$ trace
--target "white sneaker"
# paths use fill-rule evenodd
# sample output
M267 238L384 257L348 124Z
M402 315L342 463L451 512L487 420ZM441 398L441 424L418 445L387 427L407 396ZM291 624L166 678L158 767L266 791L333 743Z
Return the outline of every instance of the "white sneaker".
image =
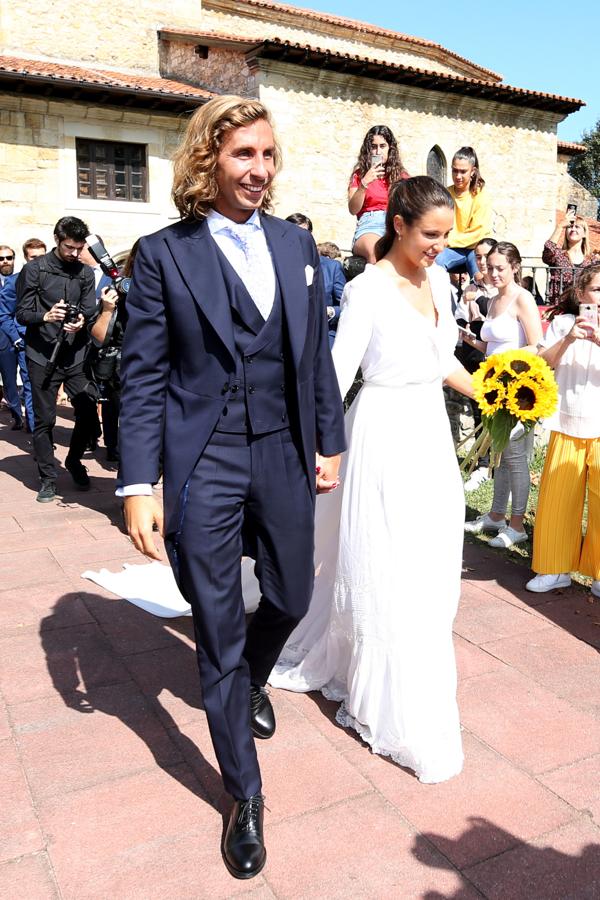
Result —
M600 598L600 580L593 580L591 587L591 592L595 597Z
M567 572L562 574L539 574L527 582L526 589L533 592L542 593L558 588L569 587L571 584L571 578ZM598 586L600 590L600 582L595 582Z
M475 519L464 524L464 531L473 534L479 534L485 531L495 531L497 532L506 527L506 521L503 517L500 521L496 521L490 518L489 514L483 514Z
M489 479L489 469L486 467L480 467L473 472L464 484L464 490L468 492L476 489L483 483Z
M520 532L508 525L507 525L498 532L497 536L493 538L489 541L489 545L496 548L502 548L507 549L528 539L528 534L524 531Z

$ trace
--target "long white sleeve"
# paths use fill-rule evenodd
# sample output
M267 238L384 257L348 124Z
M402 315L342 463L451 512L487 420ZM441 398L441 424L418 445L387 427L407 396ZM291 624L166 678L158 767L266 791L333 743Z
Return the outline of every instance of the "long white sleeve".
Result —
M332 354L341 395L345 397L353 382L357 371L360 366L372 336L374 305L375 299L366 287L371 285L371 281L359 276L345 286L341 301L341 312Z

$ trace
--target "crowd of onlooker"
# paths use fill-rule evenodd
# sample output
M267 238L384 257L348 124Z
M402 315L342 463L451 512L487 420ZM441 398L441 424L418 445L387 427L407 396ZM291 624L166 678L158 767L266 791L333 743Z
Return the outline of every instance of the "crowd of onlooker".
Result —
M546 284L541 295L534 275L523 279L521 254L513 243L496 240L492 233L492 206L474 149L464 145L452 158L452 184L447 188L454 204L455 216L447 247L435 260L450 273L451 302L460 332L455 354L472 373L486 357L508 350L524 349L541 356L554 368L559 390L559 410L550 422L545 423L551 434L541 486L534 543L533 569L537 574L526 586L532 591L544 591L570 583L570 571L578 571L593 578L592 591L600 597L600 420L596 411L600 381L600 332L597 313L600 299L600 254L591 249L587 223L572 203L543 249ZM350 261L345 263L347 274L357 274L356 256L368 264L377 262L376 244L385 231L388 199L395 183L410 176L403 166L397 141L387 126L375 126L366 133L348 185L348 209L357 219ZM523 523L530 492L530 464L535 432L516 427L493 475L493 495L491 511L465 523L465 531L472 533L492 532L491 545L507 549L528 539ZM489 459L484 457L465 485L467 490L475 488L490 477ZM338 298L329 279L327 304L330 317ZM582 540L582 524L586 491L588 499L588 523ZM464 403L456 403L449 388L446 406L460 410ZM476 404L471 405L476 428L482 419ZM307 217L297 213L293 220L310 228ZM457 415L450 415L453 426L458 426Z
M544 322L533 294L523 285L521 253L513 243L496 240L492 233L492 205L474 148L465 145L456 151L451 164L452 184L447 188L454 206L454 224L436 263L449 271L451 300L459 331L456 355L472 373L487 356L509 349L526 349L545 358L555 370L560 392L560 409L550 424L552 431L542 483L534 548L534 570L539 573L527 586L537 591L568 583L570 571L577 569L593 577L595 591L600 597L600 538L597 534L600 500L600 430L595 391L600 385L598 302L600 298L600 255L591 249L587 224L572 204L542 249L547 275ZM23 268L15 274L16 253L10 246L0 245L0 371L4 404L12 418L12 428L30 430L40 479L39 502L55 499L57 472L52 443L57 399L64 390L74 409L74 426L65 465L79 489L87 489L90 481L81 456L103 436L108 461L118 463L119 360L126 320L125 293L119 294L88 248L88 228L80 219L65 216L56 223L52 250L36 237L23 244ZM357 219L349 256L344 259L337 243L318 242L330 344L334 344L345 282L377 260L377 243L385 232L388 200L396 183L410 177L402 162L399 145L389 127L378 124L367 131L348 181L348 209ZM529 495L533 432L516 428L495 472L491 511L464 525L468 533L493 532L492 545L506 549L528 539L523 523ZM489 460L484 457L466 485L468 491L490 477ZM304 213L294 213L287 221L313 232L312 222ZM587 486L589 522L585 542L581 543L581 522ZM131 276L136 244L122 274ZM482 420L478 408L473 404L475 426ZM526 284L537 294L535 278ZM455 402L449 390L448 409Z
M78 488L86 491L90 484L86 468L81 461L86 450L95 448L99 438L103 434L108 462L118 462L119 360L126 312L114 287L114 279L107 275L89 250L89 230L82 220L69 216L59 219L54 229L54 245L49 252L41 239L33 238L23 244L24 264L18 274L14 272L15 252L9 247L1 247L2 281L0 292L0 375L2 379L3 399L12 417L12 428L32 433L32 448L40 480L38 502L51 502L56 494L57 466L54 454L54 432L57 402L60 396L66 396L73 406L74 424L65 465Z

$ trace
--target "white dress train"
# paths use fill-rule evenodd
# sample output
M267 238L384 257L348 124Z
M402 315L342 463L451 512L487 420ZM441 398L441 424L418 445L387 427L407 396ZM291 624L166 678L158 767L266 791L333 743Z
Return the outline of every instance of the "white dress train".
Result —
M461 772L463 757L456 694L456 670L451 628L459 600L463 535L464 497L442 391L443 378L459 365L453 355L457 332L451 311L448 275L436 265L426 270L438 316L437 327L414 309L392 279L373 265L347 285L333 355L342 396L346 393L360 364L365 381L346 419L348 447L342 471L342 486L336 493L317 498L315 588L309 613L292 634L269 680L273 686L296 691L321 690L325 696L342 702L336 717L340 724L353 727L374 751L412 769L422 782L441 782Z

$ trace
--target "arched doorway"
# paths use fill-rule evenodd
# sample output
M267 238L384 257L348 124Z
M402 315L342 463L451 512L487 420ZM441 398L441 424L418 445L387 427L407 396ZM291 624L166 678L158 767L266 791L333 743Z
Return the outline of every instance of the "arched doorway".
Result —
M446 161L443 153L437 144L429 152L427 159L427 174L445 187L447 179L447 170Z

